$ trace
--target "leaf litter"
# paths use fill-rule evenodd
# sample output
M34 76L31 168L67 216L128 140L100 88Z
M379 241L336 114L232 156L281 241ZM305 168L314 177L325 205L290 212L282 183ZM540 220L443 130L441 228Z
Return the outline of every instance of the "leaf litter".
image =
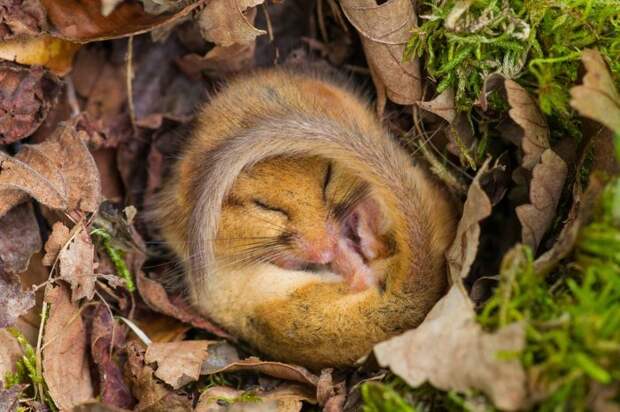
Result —
M472 301L467 290L491 277L505 283L500 248L490 260L487 245L502 241L490 227L501 222L520 231L515 239L541 252L532 265L541 276L564 270L576 247L583 249L583 228L590 221L606 179L595 175L585 178L588 167L613 173L613 162L596 160L613 146L618 105L616 82L601 54L593 49L582 52L586 76L571 91L571 107L592 121L592 130L581 146L576 169L565 160L554 125L525 82L500 74L486 74L474 115L462 110L463 90L434 84L425 74L426 62L402 57L422 11L407 1L319 1L315 9L296 1L276 2L225 0L186 2L87 1L79 4L29 0L0 6L0 37L12 40L0 47L0 58L18 61L0 63L0 245L0 326L16 325L34 309L34 291L45 289L45 301L39 308L44 325L31 342L32 371L0 392L0 405L23 405L31 411L41 407L82 410L267 410L298 411L306 402L337 411L369 403L369 384L397 404L399 394L371 381L381 379L389 385L396 375L413 387L403 396L414 405L429 381L441 402L472 402L472 396L502 409L517 410L541 399L530 365L520 357L531 346L528 322L515 322L492 329L478 318L485 299ZM462 174L469 183L455 240L446 255L452 286L419 327L376 346L373 355L389 372L377 370L370 359L353 372L325 370L318 375L299 366L263 360L190 308L181 289L169 286L178 274L142 213L158 189L182 137L198 106L226 78L252 69L284 62L347 71L356 84L375 84L377 108L394 134L400 136L417 122L417 132L445 131L417 141L437 154L434 171ZM445 27L459 35L471 5L445 15ZM0 366L15 371L21 346L0 329L10 353ZM609 405L615 393L606 386L591 391L597 405ZM48 280L28 290L30 273L38 266L48 273ZM151 343L145 347L123 320L132 323ZM438 115L412 118L412 105ZM138 209L131 217L121 210L131 203ZM127 36L134 36L129 54Z

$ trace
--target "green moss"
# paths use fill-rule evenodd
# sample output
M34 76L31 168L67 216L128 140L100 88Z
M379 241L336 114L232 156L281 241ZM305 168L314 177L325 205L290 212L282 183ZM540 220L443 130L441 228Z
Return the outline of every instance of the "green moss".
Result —
M597 1L593 0L451 0L447 1L429 0L423 4L420 14L423 23L414 30L405 52L405 58L424 57L427 73L438 82L438 93L451 86L455 88L457 106L464 111L470 110L475 100L479 97L485 76L493 72L499 72L516 79L535 93L542 111L568 120L572 115L569 105L569 87L577 80L581 51L585 48L598 48L606 58L616 79L620 81L620 0Z
M99 240L114 266L118 275L125 281L125 286L129 292L135 292L135 286L132 275L128 268L126 263L123 258L123 252L119 249L113 246L112 241L112 236L105 230L101 228L96 228L91 233L92 236Z

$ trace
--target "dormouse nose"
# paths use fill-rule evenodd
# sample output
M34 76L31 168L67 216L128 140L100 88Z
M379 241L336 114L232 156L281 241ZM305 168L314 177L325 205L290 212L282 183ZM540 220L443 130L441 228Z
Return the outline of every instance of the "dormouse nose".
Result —
M313 236L308 236L303 239L300 246L305 256L305 260L311 263L320 264L327 264L333 261L335 257L338 237L337 234L338 232L332 224L326 224L325 229L320 231Z

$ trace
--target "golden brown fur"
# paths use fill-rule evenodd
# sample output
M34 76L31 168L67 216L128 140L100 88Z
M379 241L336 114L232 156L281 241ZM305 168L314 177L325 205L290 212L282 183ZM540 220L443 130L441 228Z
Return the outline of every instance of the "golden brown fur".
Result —
M156 214L163 236L186 265L188 285L193 304L204 314L271 357L316 368L349 365L369 351L373 344L418 324L446 289L444 252L454 235L455 219L453 207L443 189L392 140L365 102L348 90L315 77L273 69L234 81L208 104L198 116L198 124L161 196ZM338 166L340 182L350 180L367 182L371 197L379 203L396 249L376 261L386 275L384 288L371 287L355 293L335 274L324 271L287 270L267 262L244 265L222 264L222 257L235 251L230 242L241 234L247 237L265 236L267 228L257 228L256 220L245 220L234 208L245 203L241 198L253 190L276 198L265 200L278 204L289 201L282 193L288 190L300 190L306 198L299 202L300 193L287 208L300 215L300 229L318 242L325 238L324 227L315 223L324 221L320 207L316 202L320 195L314 192L321 175L306 170L321 170L328 161ZM291 157L301 162L297 169L290 162Z

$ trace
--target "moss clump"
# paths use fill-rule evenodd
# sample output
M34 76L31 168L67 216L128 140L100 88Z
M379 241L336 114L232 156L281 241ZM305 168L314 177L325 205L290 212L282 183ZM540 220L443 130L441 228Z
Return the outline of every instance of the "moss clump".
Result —
M552 282L534 272L531 253L526 247L519 247L505 257L501 273L500 285L479 316L480 323L491 330L521 320L526 325L527 345L520 358L527 369L534 388L543 399L539 406L540 410L588 410L593 387L620 382L620 178L616 178L608 184L602 196L599 208L593 221L581 231L576 250L574 262L553 275L556 281Z
M426 72L438 82L438 93L449 87L455 88L457 106L464 111L470 110L474 101L479 97L485 76L493 72L499 72L517 80L536 94L541 108L545 114L554 115L566 120L572 116L569 106L569 87L577 80L581 51L585 48L598 48L608 62L615 79L620 81L620 0L450 0L446 1L428 0L423 5L420 16L423 21L420 27L415 28L405 51L405 58L424 57Z
M91 235L100 241L104 249L114 266L119 277L121 277L125 282L126 289L130 292L134 292L136 289L132 274L123 258L123 252L119 249L113 246L112 241L112 236L105 229L97 228L91 232Z

